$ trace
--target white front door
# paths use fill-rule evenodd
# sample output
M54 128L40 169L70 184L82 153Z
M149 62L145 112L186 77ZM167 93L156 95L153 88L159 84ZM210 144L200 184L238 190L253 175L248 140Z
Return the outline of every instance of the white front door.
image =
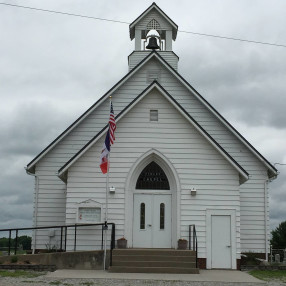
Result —
M219 268L228 269L232 268L232 260L231 229L231 215L212 215L211 218L211 268Z
M133 207L134 211L133 222L133 247L152 248L171 248L171 194L134 194L134 203Z

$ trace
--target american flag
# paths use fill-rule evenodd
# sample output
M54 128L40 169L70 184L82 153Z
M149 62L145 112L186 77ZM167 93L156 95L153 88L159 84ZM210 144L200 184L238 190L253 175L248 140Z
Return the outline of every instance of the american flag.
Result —
M115 121L114 112L112 103L111 101L110 107L110 111L109 126L110 140L111 146L114 143L115 139L116 122Z
M105 174L108 172L109 166L109 160L110 146L114 143L115 139L116 122L115 121L114 112L112 102L110 104L110 109L109 126L103 146L101 154L101 160L100 167L103 174Z

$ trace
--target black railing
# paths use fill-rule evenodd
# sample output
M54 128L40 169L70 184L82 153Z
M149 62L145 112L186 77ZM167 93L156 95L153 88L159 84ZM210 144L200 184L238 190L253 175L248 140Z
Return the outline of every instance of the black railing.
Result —
M10 255L11 251L11 239L12 233L14 230L16 234L15 241L14 252L15 256L17 254L18 234L19 231L37 230L50 229L60 229L60 246L59 251L66 251L67 243L67 229L70 228L74 228L74 251L76 251L77 235L77 228L81 227L94 226L101 226L101 249L103 249L104 231L106 228L106 224L104 223L98 223L94 224L75 224L71 225L49 226L36 227L26 228L22 228L4 229L0 229L0 232L9 232L8 247L8 255ZM107 223L107 228L109 224L111 227L110 251L110 265L112 265L112 251L115 247L115 224L113 223ZM64 249L63 246L63 238L64 240Z
M196 229L195 225L189 225L189 249L195 251L196 257L196 268L198 268L198 256L197 252L198 252L197 240Z

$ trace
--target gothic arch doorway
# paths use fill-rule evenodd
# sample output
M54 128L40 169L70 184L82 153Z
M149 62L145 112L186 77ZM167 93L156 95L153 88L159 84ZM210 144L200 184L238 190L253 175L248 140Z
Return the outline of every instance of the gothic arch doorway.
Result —
M156 162L152 161L141 172L137 180L134 194L133 225L133 247L160 248L171 248L171 234L172 224L171 215L172 209L170 188L168 179L164 171Z
M171 163L158 151L153 150L143 155L134 165L131 169L126 184L126 205L125 234L129 240L128 244L130 247L147 248L175 248L179 230L177 219L179 210L178 201L178 180L176 172Z

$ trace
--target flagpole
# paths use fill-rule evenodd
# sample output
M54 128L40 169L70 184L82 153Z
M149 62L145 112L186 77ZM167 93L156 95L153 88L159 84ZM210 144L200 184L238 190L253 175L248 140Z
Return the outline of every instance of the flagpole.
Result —
M105 223L104 228L105 232L104 245L104 270L106 270L106 259L107 241L107 232L108 228L107 224L108 216L108 195L109 177L109 166L110 154L109 152L108 165L107 169L106 184L106 198L105 215Z
M105 223L104 228L105 232L104 243L104 263L103 261L104 270L106 270L106 259L107 241L107 232L108 228L107 224L108 218L108 196L109 178L109 171L111 152L109 152L108 156L107 167L106 184L106 194L105 203L106 201L105 208ZM112 97L110 95L110 104L111 106L111 101Z

